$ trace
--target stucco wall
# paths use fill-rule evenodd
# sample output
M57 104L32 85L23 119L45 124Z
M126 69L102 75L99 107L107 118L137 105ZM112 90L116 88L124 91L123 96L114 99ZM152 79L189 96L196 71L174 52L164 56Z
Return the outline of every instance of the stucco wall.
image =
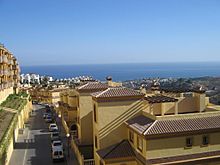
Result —
M112 102L98 103L97 110L97 123L95 124L96 128L94 130L98 132L95 132L99 140L99 148L104 148L116 143L117 143L126 138L127 138L127 129L124 123L125 121L134 116L140 114L143 109L143 104L144 103L139 100L134 101L128 101Z
M202 146L202 139L203 135L197 135L191 136L189 137L193 137L193 144L192 148L186 148L186 137L188 136L176 137L170 138L166 138L154 140L147 140L146 149L146 157L148 158L152 158L167 157L181 155L185 155L198 153L205 152L220 150L220 143L219 136L220 138L220 133L211 133L207 135L209 135L209 139L210 143L208 146Z
M79 101L79 113L81 129L81 142L84 144L93 144L93 131L92 118L93 104L92 97L88 94L80 94Z
M68 104L72 107L77 107L78 103L78 98L75 96L76 97L70 96L68 98Z
M3 90L0 90L0 104L11 94L13 94L13 87L9 88Z

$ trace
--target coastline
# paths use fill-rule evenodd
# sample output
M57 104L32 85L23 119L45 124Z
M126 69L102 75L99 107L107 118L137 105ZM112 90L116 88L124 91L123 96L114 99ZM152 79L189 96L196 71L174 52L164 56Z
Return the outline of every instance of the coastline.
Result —
M96 79L105 80L105 77L111 75L115 81L124 81L129 80L147 78L145 77L153 78L157 77L164 78L179 78L181 77L186 78L203 77L207 76L216 77L220 76L220 62L181 62L177 63L140 63L118 64L86 64L80 65L82 64L72 65L51 65L45 66L47 65L37 66L21 66L21 71L25 74L30 73L34 73L42 75L47 75L52 76L55 78L66 78L75 77L83 75L93 76Z

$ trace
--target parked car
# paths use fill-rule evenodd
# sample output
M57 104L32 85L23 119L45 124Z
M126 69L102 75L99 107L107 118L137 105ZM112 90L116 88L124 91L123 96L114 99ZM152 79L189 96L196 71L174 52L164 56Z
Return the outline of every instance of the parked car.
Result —
M53 132L57 132L58 131L58 127L57 126L55 123L53 123L49 125L49 131Z
M63 150L63 145L61 141L62 140L56 140L51 143L52 150L55 148L60 148L60 146Z
M45 121L49 123L53 122L53 119L51 115L47 115L45 119Z
M56 147L52 149L52 157L53 161L64 160L64 155L63 148L61 147Z
M59 132L52 132L51 135L51 140L52 142L56 140L60 140L61 139L60 136Z
M44 113L43 116L43 117L45 120L48 115L48 113Z

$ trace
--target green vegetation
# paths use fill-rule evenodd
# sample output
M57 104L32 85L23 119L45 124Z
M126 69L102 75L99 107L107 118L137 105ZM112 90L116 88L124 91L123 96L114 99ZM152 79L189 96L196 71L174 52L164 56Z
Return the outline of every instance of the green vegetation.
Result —
M8 96L6 100L3 102L2 102L1 106L4 107L15 109L20 111L21 110L22 110L27 103L27 99L25 99L25 97L27 98L28 94L24 93L20 92L22 93L14 94L12 94Z
M14 114L10 113L10 115L9 113L7 119L5 119L1 121L1 124L5 125L5 126L1 133L0 146L0 163L1 161L4 165L4 162L6 158L7 152L6 154L7 150L7 149L12 139L14 129L17 122L17 116ZM4 111L0 112L1 113L6 111Z
M27 98L28 96L29 95L25 92L19 92L18 95L19 96Z
M21 111L27 103L30 98L28 94L24 92L20 92L17 94L13 94L9 95L5 101L1 103L2 108L0 108L0 125L2 126L0 129L0 163L4 164L7 154L7 149L11 141L13 136L13 132L15 127L17 123L18 117L18 113L14 113L10 112L4 110L4 107L15 109L19 111Z

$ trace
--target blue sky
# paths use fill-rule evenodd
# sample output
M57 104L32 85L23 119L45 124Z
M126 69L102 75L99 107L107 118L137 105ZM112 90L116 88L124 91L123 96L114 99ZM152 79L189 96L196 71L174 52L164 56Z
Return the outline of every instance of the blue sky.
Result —
M159 62L216 61L220 61L220 1L216 0L114 0L0 0L0 42L4 43L7 48L13 52L20 62L21 65L31 65L80 64L113 63L152 62Z

